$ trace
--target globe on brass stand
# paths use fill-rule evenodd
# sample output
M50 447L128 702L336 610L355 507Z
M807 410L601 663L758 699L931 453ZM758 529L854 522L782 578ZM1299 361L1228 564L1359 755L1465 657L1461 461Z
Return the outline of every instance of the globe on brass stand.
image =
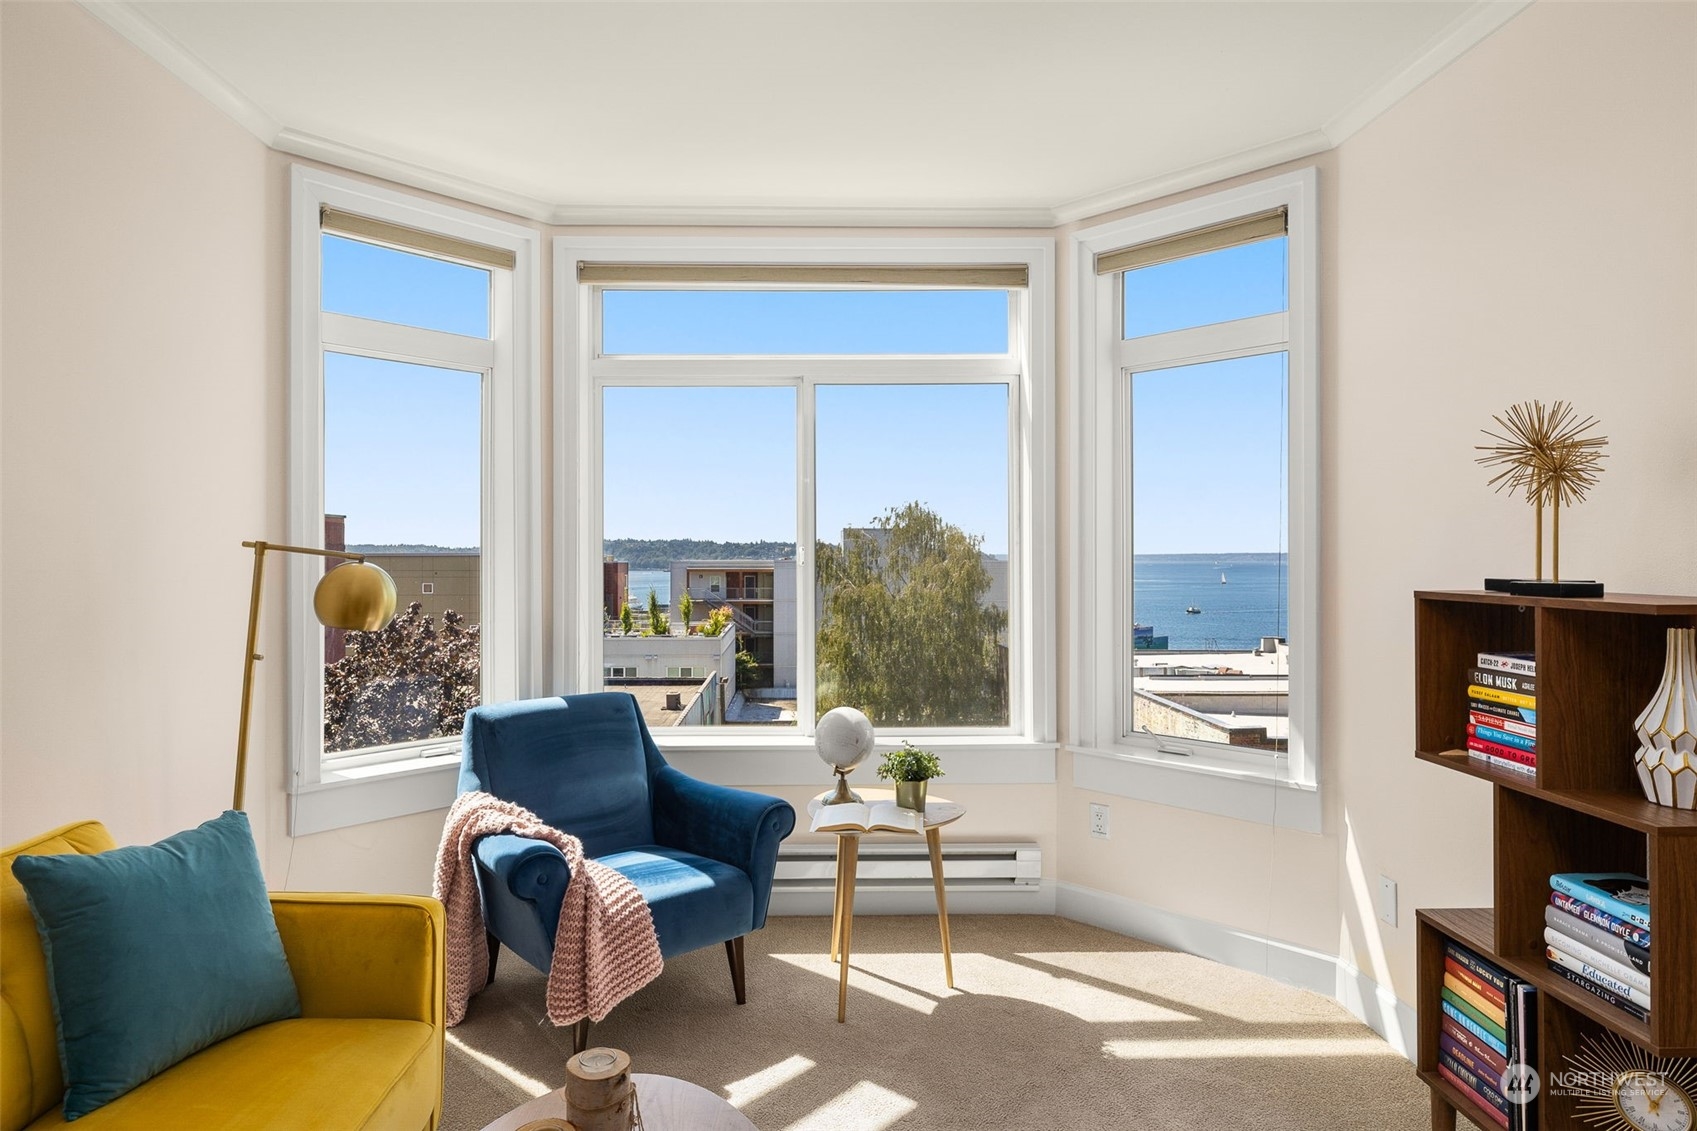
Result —
M873 725L867 717L857 709L845 706L832 709L820 719L816 729L815 742L817 755L836 773L838 780L835 793L825 804L859 803L862 799L847 785L847 774L859 765L872 752L875 736Z
M267 550L348 560L325 573L314 592L314 610L318 621L326 627L372 632L385 626L393 615L397 597L394 582L387 573L360 554L247 540L241 545L255 550L241 702L238 744L232 809L242 810L255 662L264 658L256 650L265 554Z

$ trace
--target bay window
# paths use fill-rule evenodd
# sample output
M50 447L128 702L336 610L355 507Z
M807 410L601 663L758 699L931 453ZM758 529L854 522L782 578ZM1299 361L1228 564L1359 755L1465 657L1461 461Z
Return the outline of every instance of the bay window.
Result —
M1076 232L1073 241L1078 291L1079 449L1074 471L1081 550L1071 615L1078 628L1075 779L1082 786L1299 827L1317 827L1318 756L1316 243L1315 178L1310 169Z
M556 242L561 432L576 435L575 453L555 480L562 521L556 545L563 585L555 661L566 687L586 691L633 667L656 676L616 683L636 694L667 749L705 749L733 735L743 746L807 741L819 716L838 704L861 708L885 734L971 741L1052 740L1053 667L1034 650L1053 632L1032 596L1052 591L1046 335L1048 240L717 241L563 237ZM711 697L721 711L689 712L695 695ZM572 633L585 620L602 631Z
M390 625L369 634L320 629L307 615L289 617L291 832L303 833L447 803L465 712L478 703L518 697L534 685L539 642L529 628L541 572L531 563L535 394L532 302L538 238L535 232L333 175L296 166L292 183L290 541L363 554L395 577L399 605ZM307 610L322 560L297 556L286 561L289 607Z

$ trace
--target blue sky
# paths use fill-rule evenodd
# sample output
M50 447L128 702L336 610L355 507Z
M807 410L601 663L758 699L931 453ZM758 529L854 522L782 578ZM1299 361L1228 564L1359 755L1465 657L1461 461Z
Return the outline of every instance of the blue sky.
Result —
M697 538L723 541L796 540L796 388L617 388L604 391L604 530L607 538ZM864 526L891 508L917 500L983 541L986 552L1007 552L1007 389L1001 385L853 386L818 387L816 523L822 539L837 541L844 526Z
M796 390L788 387L608 388L604 403L606 537L795 540ZM1134 380L1137 553L1270 551L1283 548L1283 359L1281 355L1139 376ZM350 543L478 544L480 396L478 375L336 355L326 358L326 510L347 515ZM817 518L820 536L834 541L843 526L864 525L888 509L917 499L983 541L987 552L1008 551L1008 389L1003 385L839 386L818 387ZM1005 353L1007 296L1001 292L643 292L609 293L605 311L606 352L687 353ZM488 273L326 235L324 242L324 305L327 310L477 336L488 334ZM1275 240L1128 273L1126 325L1133 332L1151 332L1284 309L1284 240Z

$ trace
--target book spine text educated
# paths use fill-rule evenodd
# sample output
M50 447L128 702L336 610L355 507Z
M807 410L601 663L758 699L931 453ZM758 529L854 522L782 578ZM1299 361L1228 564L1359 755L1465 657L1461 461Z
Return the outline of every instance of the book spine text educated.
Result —
M1590 963L1586 962L1552 946L1546 945L1545 950L1547 960L1556 963L1604 989L1648 1011L1651 1007L1648 994Z

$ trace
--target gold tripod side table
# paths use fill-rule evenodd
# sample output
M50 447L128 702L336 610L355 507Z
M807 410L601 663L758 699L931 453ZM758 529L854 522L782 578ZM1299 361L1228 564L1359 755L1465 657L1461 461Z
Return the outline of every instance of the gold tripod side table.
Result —
M846 1022L847 988L852 936L854 896L860 837L875 834L859 831L838 831L837 835L836 873L831 946L832 961L840 964L837 1021ZM927 801L924 819L924 833L927 843L937 906L946 982L950 989L954 988L950 934L941 853L941 828L965 816L965 806L932 795ZM864 789L858 791L865 803L894 800L895 792L889 789ZM830 793L810 800L808 807L810 818L829 799ZM878 830L880 834L902 836L911 834Z

